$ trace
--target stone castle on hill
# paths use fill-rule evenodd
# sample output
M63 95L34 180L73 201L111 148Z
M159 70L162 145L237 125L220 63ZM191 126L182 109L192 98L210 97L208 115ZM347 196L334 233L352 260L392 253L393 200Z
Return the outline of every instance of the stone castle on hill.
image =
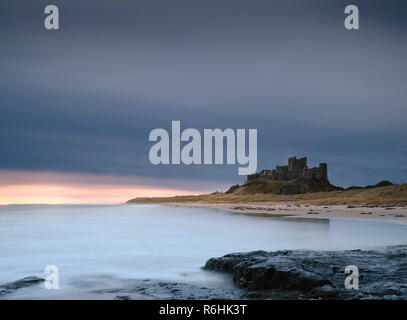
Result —
M250 175L247 176L247 181L255 180L264 181L286 181L301 178L309 178L314 180L318 180L322 182L328 182L327 167L327 163L320 163L318 167L308 168L307 163L307 159L306 157L299 159L295 157L288 158L288 165L284 166L276 166L276 168L271 170L262 170L261 172Z

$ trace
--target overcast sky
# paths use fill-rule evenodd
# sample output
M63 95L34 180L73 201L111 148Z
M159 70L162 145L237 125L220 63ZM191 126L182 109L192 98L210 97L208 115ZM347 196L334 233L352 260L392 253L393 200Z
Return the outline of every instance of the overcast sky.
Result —
M342 186L371 184L386 179L399 183L407 182L407 125L407 25L405 1L336 1L185 0L91 0L83 1L1 0L0 5L0 170L54 171L69 175L81 173L110 176L125 177L125 183L199 191L221 190L232 183L242 183L245 178L237 175L237 166L152 166L148 160L150 130L161 127L170 130L171 120L181 120L181 128L258 128L258 169L271 168L278 164L285 164L290 156L307 156L310 167L327 161L330 182ZM43 28L44 9L47 4L59 5L61 30L49 32ZM344 9L347 4L358 4L360 12L360 30L349 31L344 28ZM13 183L13 176L7 175L6 183Z

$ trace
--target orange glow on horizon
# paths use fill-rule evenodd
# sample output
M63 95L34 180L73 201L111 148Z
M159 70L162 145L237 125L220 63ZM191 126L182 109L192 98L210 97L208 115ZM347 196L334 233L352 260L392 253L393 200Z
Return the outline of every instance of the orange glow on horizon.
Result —
M200 192L164 187L154 187L157 185L163 184L161 180L155 180L148 183L142 178L136 177L125 177L104 175L71 173L45 172L39 172L14 170L0 170L0 205L17 204L108 204L123 203L130 199L138 197L164 197L180 195L190 195L202 193Z
M59 185L42 185L32 185L0 186L0 205L15 204L73 204L106 203L123 203L132 198L139 197L161 197L190 194L197 194L183 190L163 189L135 187L108 185L73 185L69 186Z

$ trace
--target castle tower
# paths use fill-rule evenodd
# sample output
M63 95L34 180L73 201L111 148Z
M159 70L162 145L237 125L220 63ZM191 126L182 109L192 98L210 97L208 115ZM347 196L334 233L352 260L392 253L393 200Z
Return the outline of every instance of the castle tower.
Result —
M321 178L324 180L328 180L327 169L327 163L320 163L319 167L321 174Z
M294 169L296 158L297 157L292 157L288 159L288 169L289 171L293 171Z
M296 157L292 157L288 159L288 171L300 171L305 168L307 167L307 158L305 157L300 159L296 159Z

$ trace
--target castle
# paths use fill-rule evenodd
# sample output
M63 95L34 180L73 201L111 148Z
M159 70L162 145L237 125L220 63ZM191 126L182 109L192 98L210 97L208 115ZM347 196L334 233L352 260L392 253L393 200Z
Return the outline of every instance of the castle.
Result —
M319 167L307 168L307 159L306 157L299 159L295 157L288 158L288 165L284 166L276 166L276 168L272 170L262 170L261 172L250 175L247 176L247 181L255 180L266 181L275 180L280 181L284 181L291 180L299 178L309 178L320 181L324 182L328 182L327 167L327 163L320 163Z

